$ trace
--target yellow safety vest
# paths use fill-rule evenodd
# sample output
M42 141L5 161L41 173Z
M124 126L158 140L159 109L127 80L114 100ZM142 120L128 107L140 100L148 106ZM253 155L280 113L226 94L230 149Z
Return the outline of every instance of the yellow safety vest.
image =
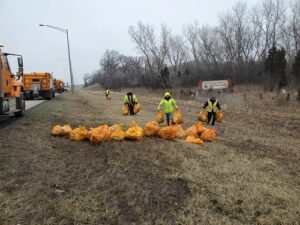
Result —
M208 102L207 111L210 112L214 111L214 112L218 111L217 104L218 104L217 99L214 103L213 105L212 103L209 99Z
M130 104L129 98L128 95L125 95L124 98L124 104ZM133 95L132 98L133 102L131 103L137 103L138 101L137 97L135 96L137 95Z
M178 107L175 100L172 98L170 99L169 100L169 101L165 99L164 100L163 98L159 104L158 109L159 111L161 107L162 109L165 113L170 113L174 111L174 109Z

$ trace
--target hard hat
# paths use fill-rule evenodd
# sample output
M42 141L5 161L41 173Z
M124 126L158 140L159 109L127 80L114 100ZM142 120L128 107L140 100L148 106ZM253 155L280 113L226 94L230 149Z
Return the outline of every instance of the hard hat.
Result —
M0 47L4 47L4 45L0 43Z
M164 95L164 97L168 97L167 96L171 97L171 94L168 92L167 91Z
M215 101L213 100L216 100L214 96L213 97L212 95L211 100Z

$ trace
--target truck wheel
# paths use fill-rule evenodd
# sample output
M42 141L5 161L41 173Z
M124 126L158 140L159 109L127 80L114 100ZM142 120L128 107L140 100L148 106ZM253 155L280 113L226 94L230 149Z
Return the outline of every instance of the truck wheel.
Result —
M25 93L27 94L24 94L25 98L25 100L31 100L31 95L29 93Z
M21 116L25 115L25 100L21 99L22 109L19 111L14 113L15 115L15 117L23 117Z
M51 91L49 94L48 92L46 99L48 100L52 100L52 96L53 98Z
M33 100L34 99L34 95L32 91L30 91L29 95L28 93L29 97L29 100Z

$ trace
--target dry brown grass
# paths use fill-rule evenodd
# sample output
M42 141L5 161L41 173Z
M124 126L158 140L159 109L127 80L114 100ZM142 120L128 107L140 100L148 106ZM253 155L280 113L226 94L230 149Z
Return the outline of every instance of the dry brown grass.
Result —
M55 100L41 106L16 123L0 130L0 224L145 224L185 224L300 224L300 210L300 164L300 109L294 98L284 107L278 107L275 100L276 94L264 93L261 99L258 91L243 93L222 94L218 96L223 106L225 117L225 122L217 126L218 138L216 142L197 146L178 141L164 141L154 138L148 138L140 142L114 142L91 145L85 142L80 143L72 142L66 139L50 137L50 127L55 124L70 124L74 126L80 124L90 127L106 123L123 123L127 128L133 119L142 126L150 120L155 118L157 104L162 93L138 95L143 107L141 112L135 117L122 117L120 111L123 93L112 92L112 101L106 101L103 91L77 91L73 97L69 93L61 95ZM192 125L195 121L200 106L207 97L200 97L201 101L177 101L185 117L184 127ZM147 93L144 89L137 93Z

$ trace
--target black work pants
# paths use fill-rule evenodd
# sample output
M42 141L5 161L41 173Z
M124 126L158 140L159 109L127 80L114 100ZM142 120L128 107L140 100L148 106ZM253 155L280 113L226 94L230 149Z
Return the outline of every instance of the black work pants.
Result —
M214 126L216 118L216 113L212 111L213 112L208 112L208 117L207 124L209 124L212 119L212 126Z
M166 113L166 118L168 127L170 124L171 122L172 124L173 115L172 111L171 113Z
M128 104L130 115L134 115L134 104Z

